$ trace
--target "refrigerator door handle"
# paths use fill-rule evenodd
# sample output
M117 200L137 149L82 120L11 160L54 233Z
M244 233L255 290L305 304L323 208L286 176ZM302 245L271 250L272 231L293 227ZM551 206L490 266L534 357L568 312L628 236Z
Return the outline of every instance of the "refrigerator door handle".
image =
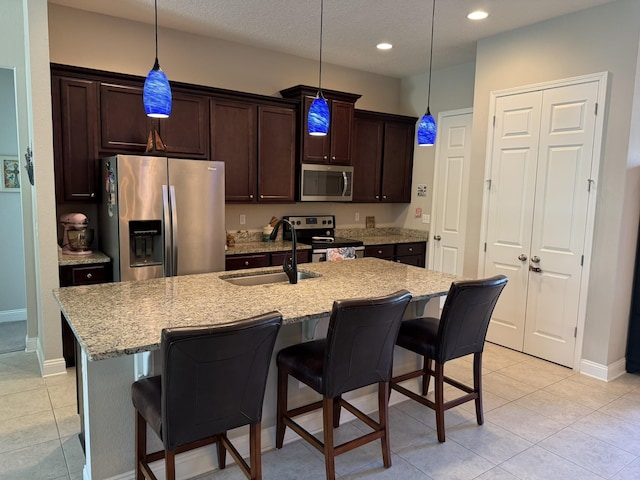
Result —
M178 276L178 217L177 212L176 193L174 184L169 186L170 199L172 235L172 276Z
M171 231L170 227L172 222L169 199L168 185L162 185L163 213L164 259L164 277L173 276L172 261L172 256L171 254L172 250Z

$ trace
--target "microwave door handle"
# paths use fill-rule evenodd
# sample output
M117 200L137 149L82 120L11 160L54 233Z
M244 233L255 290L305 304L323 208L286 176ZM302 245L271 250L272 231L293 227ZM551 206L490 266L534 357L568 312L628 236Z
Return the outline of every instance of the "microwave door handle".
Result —
M344 170L342 173L343 181L344 188L343 186L342 197L346 196L346 193L348 189L348 177L346 172Z

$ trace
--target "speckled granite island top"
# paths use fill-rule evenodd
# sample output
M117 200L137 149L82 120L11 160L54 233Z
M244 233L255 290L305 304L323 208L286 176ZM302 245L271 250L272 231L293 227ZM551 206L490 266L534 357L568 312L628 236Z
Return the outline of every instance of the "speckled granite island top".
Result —
M325 317L330 313L334 299L345 299L386 295L407 288L413 295L413 300L426 300L446 293L455 276L374 258L366 258L352 261L302 264L298 269L320 276L301 280L295 286L285 282L253 286L237 286L223 279L251 274L282 271L275 267L164 278L150 280L69 287L54 289L53 293L82 347L92 361L157 349L160 343L160 336L162 328L227 323L275 310L282 313L285 324Z

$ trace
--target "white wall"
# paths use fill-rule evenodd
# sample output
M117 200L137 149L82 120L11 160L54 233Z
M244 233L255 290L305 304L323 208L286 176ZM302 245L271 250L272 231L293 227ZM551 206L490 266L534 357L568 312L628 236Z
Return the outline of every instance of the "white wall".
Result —
M630 122L634 95L640 26L640 3L635 0L619 0L614 2L478 41L476 65L470 198L465 265L465 274L472 276L477 273L480 233L481 204L487 139L489 96L491 91L605 71L611 72L610 92L605 122L604 152L597 195L596 227L584 340L583 358L606 366L624 357L634 259L640 197L635 173L628 169ZM633 181L627 182L629 173L633 173Z
M2 236L0 236L0 310L0 320L26 320L26 300L25 277L21 199L20 192L2 192L0 196L0 225L4 225ZM13 68L0 68L0 156L18 157L18 142L17 119L14 74Z

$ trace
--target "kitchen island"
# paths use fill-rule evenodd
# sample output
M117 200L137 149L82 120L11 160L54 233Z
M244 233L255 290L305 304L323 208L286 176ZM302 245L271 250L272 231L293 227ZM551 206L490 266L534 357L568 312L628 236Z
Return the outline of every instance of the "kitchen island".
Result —
M129 477L134 467L134 411L130 398L130 385L137 377L155 372L152 352L160 347L160 335L163 328L229 323L274 310L281 312L284 324L277 341L275 351L303 340L302 325L328 317L334 300L387 295L401 289L408 289L414 297L408 315L421 314L429 300L446 294L454 276L373 258L355 261L303 264L299 269L313 276L295 284L279 283L250 286L235 285L227 280L234 277L277 271L274 267L233 272L222 272L130 282L103 284L55 289L54 294L82 349L84 435L86 448L85 480ZM263 414L263 449L271 449L274 443L275 393L275 367L272 361ZM194 452L177 458L178 476L192 476L214 468L214 454ZM361 409L375 410L374 394L366 393L357 397ZM395 360L396 369L412 363L412 368L417 360L411 356ZM313 397L308 388L295 388L301 402ZM305 425L312 430L320 430L321 422L310 415ZM239 438L240 451L244 454L242 431L230 434ZM151 442L150 449L160 447L160 443ZM428 308L437 310L438 302Z

